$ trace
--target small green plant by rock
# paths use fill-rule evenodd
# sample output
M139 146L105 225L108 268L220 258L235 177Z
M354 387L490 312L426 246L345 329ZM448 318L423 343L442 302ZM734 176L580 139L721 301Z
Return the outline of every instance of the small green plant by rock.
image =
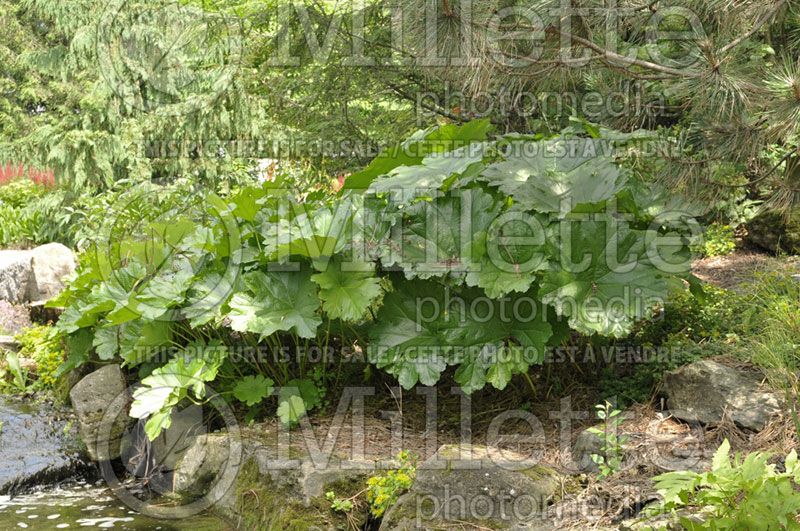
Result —
M14 338L20 346L19 357L33 359L36 363L36 371L37 379L33 386L37 389L50 389L56 384L57 378L56 374L64 359L65 354L61 341L61 336L57 328L45 326L34 326L26 329Z
M396 502L400 495L412 486L416 476L418 455L409 455L405 450L398 455L400 468L387 471L385 475L377 475L368 479L367 497L372 515L376 517L382 517L390 506Z
M347 520L347 528L355 531L363 528L363 521L358 518L359 505L364 502L359 500L360 496L367 490L363 489L350 497L345 499L337 498L335 491L328 491L325 495L327 500L331 502L330 508L334 511L343 514ZM336 529L345 529L341 523Z
M5 363L0 368L0 387L5 386L10 386L12 390L24 393L28 391L28 371L20 365L18 354L8 351L5 354Z
M598 477L602 478L620 470L623 458L622 446L627 442L629 436L618 436L617 431L619 426L622 422L621 411L614 408L610 402L606 401L605 403L596 405L596 414L598 418L605 421L600 427L591 427L588 431L597 435L602 440L601 454L591 454L592 460L599 465L600 472Z
M710 471L702 473L687 471L670 472L653 478L664 502L649 513L648 518L656 515L686 510L699 517L702 523L679 516L680 522L686 529L741 530L761 529L766 530L800 530L797 516L800 511L800 493L797 486L800 481L800 465L795 449L785 459L785 472L776 471L776 465L767 463L775 455L768 452L755 452L743 457L738 451L731 462L729 455L730 445L726 439L714 454Z
M735 251L736 245L734 229L727 225L723 225L715 222L706 228L705 234L692 244L691 250L706 257L723 256L729 255Z
M326 493L326 497L331 503L331 509L338 512L350 512L355 508L355 504L353 498L343 499L336 498L336 495L334 491L330 491Z

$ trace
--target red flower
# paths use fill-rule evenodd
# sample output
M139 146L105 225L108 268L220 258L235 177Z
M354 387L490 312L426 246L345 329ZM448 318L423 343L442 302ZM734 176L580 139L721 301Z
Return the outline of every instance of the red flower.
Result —
M55 187L56 182L53 170L40 170L32 168L26 169L21 162L18 167L14 167L10 161L7 161L4 168L0 165L0 186L8 183L16 179L27 177L37 185L46 188Z

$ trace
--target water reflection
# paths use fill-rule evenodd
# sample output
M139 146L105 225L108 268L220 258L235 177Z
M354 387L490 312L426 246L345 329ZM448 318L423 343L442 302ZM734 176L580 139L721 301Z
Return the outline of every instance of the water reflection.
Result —
M191 529L195 531L220 531L231 529L224 522L212 516L202 515L180 520L158 520L138 514L126 507L107 489L101 483L95 484L81 481L28 494L13 497L0 495L0 530L22 529L43 530L99 528L125 530L160 530L167 531Z

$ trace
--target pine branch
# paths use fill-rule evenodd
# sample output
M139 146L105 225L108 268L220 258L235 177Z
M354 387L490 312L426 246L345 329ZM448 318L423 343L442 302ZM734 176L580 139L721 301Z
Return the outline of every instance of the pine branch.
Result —
M572 40L572 41L582 45L598 53L605 55L606 59L614 60L647 69L678 77L697 77L700 75L696 72L675 69L647 61L624 56L601 47L593 42L568 32L562 30L555 26L550 26L547 31L555 32Z
M407 100L418 103L418 104L425 109L455 121L463 123L469 122L472 118L456 115L432 105L430 105L420 101L412 95L408 93L391 83L387 83L387 86L397 94Z
M718 54L723 54L729 50L752 36L760 30L766 23L770 21L780 8L789 1L787 0L780 0L751 30L723 47L718 52Z

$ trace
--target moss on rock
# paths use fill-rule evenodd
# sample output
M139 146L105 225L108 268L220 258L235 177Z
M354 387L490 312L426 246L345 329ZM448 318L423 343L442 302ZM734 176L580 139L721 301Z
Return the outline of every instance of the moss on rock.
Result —
M748 225L748 239L753 243L773 253L782 252L793 254L800 254L800 210L795 209L788 217L776 212L766 212L753 219Z
M237 524L240 529L299 531L335 529L341 524L346 523L346 517L337 515L323 505L321 500L314 500L314 504L306 505L298 500L295 493L285 485L279 485L267 475L262 474L256 460L251 458L240 469L236 490L236 502L233 516L237 519Z

